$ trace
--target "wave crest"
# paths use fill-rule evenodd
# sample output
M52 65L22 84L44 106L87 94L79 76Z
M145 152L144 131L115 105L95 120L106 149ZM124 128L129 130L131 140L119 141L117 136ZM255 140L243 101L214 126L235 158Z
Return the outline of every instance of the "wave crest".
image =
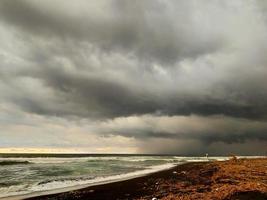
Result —
M6 160L4 161L0 161L0 166L9 165L16 165L21 164L19 165L24 164L31 164L31 162L27 161L22 161L10 160Z

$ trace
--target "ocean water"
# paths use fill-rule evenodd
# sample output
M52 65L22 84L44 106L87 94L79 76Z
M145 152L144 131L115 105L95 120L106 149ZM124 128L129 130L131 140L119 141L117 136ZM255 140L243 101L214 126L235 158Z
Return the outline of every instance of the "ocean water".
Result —
M75 154L69 155L55 155L19 154L12 155L2 154L0 157L0 199L6 197L17 195L29 194L42 191L46 191L77 186L90 185L130 178L173 167L175 165L190 162L207 161L207 158L203 157L189 157L167 156L122 155L79 155ZM227 159L226 157L217 157L212 159L222 160Z

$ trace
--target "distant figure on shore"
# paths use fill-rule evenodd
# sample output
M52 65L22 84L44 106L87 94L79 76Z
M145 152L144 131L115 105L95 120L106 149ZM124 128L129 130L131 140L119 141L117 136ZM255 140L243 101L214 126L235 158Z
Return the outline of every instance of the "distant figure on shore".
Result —
M209 159L208 157L208 153L206 153L206 158Z

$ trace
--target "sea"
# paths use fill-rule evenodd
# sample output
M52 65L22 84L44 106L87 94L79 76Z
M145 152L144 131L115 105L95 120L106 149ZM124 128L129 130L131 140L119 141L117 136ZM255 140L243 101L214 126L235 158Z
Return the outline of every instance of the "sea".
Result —
M0 199L4 199L7 197L23 195L38 194L38 192L48 192L52 193L61 189L80 188L105 183L128 179L135 177L142 176L150 173L167 169L177 165L189 162L196 162L214 160L224 160L229 158L227 157L211 157L207 159L206 157L185 157L170 155L128 155L110 154L106 155L94 154L0 154Z

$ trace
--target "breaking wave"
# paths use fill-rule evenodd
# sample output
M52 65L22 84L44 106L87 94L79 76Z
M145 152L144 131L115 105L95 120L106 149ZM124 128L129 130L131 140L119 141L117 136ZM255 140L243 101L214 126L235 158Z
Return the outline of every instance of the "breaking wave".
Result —
M0 161L0 166L11 165L19 165L30 164L32 163L28 161L24 161L12 160L3 160L5 161Z

